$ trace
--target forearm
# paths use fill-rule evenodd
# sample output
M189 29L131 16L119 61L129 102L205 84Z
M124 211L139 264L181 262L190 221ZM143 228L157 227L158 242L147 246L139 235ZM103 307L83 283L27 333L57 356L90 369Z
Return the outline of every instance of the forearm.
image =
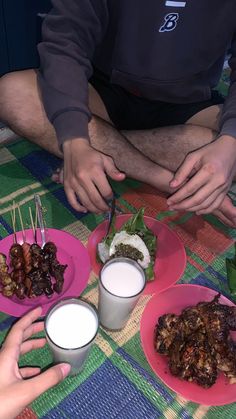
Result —
M47 16L43 25L43 42L38 46L41 62L41 66L38 78L44 104L48 118L54 126L60 146L62 145L65 140L78 137L88 137L87 127L91 116L88 106L88 80L92 73L92 59L97 45L102 39L108 21L107 0L102 0L98 2L91 0L72 0L66 3L62 0L53 0L54 7L51 13Z
M229 63L231 70L230 79L231 83L229 89L228 94L223 107L220 123L220 135L224 135L234 137L236 140L236 35L235 33L232 43L231 48L232 54Z

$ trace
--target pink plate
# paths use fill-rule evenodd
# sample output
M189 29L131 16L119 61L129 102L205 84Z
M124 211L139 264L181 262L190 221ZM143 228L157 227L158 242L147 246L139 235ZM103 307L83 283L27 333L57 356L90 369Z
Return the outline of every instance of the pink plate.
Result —
M24 300L20 300L15 296L12 298L7 298L0 294L0 311L13 316L19 317L32 308L41 305L43 308L43 315L45 315L51 305L62 298L67 297L78 297L87 285L91 267L88 252L81 242L73 236L66 232L49 228L46 235L47 241L53 241L56 245L58 249L57 256L60 263L68 265L64 277L65 279L62 293L59 295L55 293L53 295L49 300L46 296L38 297L32 299L26 298ZM13 235L11 235L0 241L0 252L8 255L10 247L13 243ZM33 233L31 229L26 231L26 241L31 244L34 242ZM22 243L23 241L21 232L17 232L17 242ZM37 243L41 245L39 238Z
M147 283L143 294L151 294L155 292L159 292L169 287L177 282L184 272L186 264L186 255L184 247L178 236L164 224L148 216L144 216L144 220L147 227L150 228L157 237L157 254L154 268L155 274L155 279ZM89 237L88 246L88 250L91 260L93 270L97 276L100 271L102 264L97 261L96 253L97 245L104 238L108 221L106 220L95 229ZM120 228L133 214L116 215L116 220L115 227Z
M195 305L201 301L211 301L216 294L216 292L208 288L202 286L185 284L181 284L168 289L161 293L153 296L146 306L142 316L140 330L142 346L147 359L154 372L168 387L186 399L201 404L211 406L223 405L236 402L236 384L229 384L223 373L219 374L217 381L211 388L205 389L196 384L185 381L173 376L169 371L168 366L167 357L159 354L154 350L153 337L154 339L154 329L159 317L167 313L172 313L179 314L185 308L192 305ZM221 295L220 302L229 305L235 305L229 300ZM231 334L236 339L236 332Z

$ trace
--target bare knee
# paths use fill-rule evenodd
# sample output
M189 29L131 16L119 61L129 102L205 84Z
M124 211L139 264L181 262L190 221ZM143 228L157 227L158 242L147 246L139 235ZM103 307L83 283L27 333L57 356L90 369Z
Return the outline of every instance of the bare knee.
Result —
M0 119L6 123L10 128L18 134L27 138L32 139L42 136L45 136L52 128L47 118L42 104L38 90L36 74L34 70L27 70L7 74L0 79Z

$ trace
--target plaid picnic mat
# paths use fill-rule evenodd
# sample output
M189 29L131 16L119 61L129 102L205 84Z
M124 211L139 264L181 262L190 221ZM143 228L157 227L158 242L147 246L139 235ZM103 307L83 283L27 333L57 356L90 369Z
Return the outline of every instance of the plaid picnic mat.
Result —
M115 419L149 419L153 418L180 419L203 419L236 418L236 404L219 407L207 407L188 402L167 388L153 373L145 357L140 343L139 322L144 308L151 296L146 296L141 298L126 328L118 333L108 333L101 328L84 371L76 377L67 379L55 388L50 390L39 398L19 416L23 419L44 418ZM0 149L0 240L13 232L10 217L10 209L13 200L20 203L24 219L28 218L28 207L32 202L33 194L40 193L43 205L48 209L45 215L47 226L65 230L77 237L86 245L90 232L103 220L103 216L79 214L69 206L62 187L51 181L51 173L61 164L59 160L25 140L19 140L8 146ZM187 255L187 267L179 283L199 284L220 291L229 298L225 268L225 257L233 255L233 244L236 237L236 232L224 226L212 216L200 217L188 214L168 212L164 195L159 195L150 187L128 179L122 183L113 185L117 198L117 206L123 212L134 212L141 207L145 207L145 214L153 217L168 225L176 232L184 243ZM47 346L22 357L22 364L39 365L43 368L53 362ZM97 277L91 272L89 283L82 295L96 305L97 299ZM15 319L0 312L0 342L2 342L8 330ZM219 89L226 94L228 82L228 69L223 74ZM231 196L236 202L236 189L232 188Z
M69 378L55 388L50 390L39 398L22 414L20 418L67 418L94 419L114 418L127 419L162 418L173 419L204 418L211 419L236 417L236 404L220 407L207 407L188 402L167 388L153 373L144 355L140 342L139 321L146 303L151 297L146 295L139 302L126 328L118 333L108 333L101 328L84 371L75 378ZM21 204L23 215L27 220L28 214L28 206L32 203L33 193L40 193L43 205L47 210L45 216L47 226L65 230L76 236L86 245L90 232L103 220L102 216L78 214L68 204L62 187L51 181L51 174L59 163L58 159L24 140L19 140L0 150L0 239L12 233L12 229L9 212L13 199ZM224 295L229 296L225 271L225 257L233 254L233 243L236 238L236 232L223 226L218 220L211 216L203 218L188 214L168 212L164 196L158 194L150 187L127 179L124 183L113 185L117 196L117 205L122 212L134 212L141 207L145 207L145 213L169 225L179 236L185 245L188 261L185 273L179 282L183 283L200 284L221 291ZM49 365L52 361L48 346L24 356L21 363L38 364L43 368ZM92 272L88 285L83 294L87 299L96 304L97 298L97 279ZM2 313L0 317L0 343L15 319ZM235 197L234 190L231 197Z

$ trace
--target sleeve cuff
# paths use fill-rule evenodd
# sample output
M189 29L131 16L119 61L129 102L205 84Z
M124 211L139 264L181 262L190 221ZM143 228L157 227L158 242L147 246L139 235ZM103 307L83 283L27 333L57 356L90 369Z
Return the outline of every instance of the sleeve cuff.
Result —
M226 135L234 137L236 140L236 118L230 118L224 122L220 131L220 136L222 135Z
M53 122L59 144L61 150L63 143L67 140L77 138L82 138L89 139L88 129L89 117L84 113L77 111L65 111L56 117Z

